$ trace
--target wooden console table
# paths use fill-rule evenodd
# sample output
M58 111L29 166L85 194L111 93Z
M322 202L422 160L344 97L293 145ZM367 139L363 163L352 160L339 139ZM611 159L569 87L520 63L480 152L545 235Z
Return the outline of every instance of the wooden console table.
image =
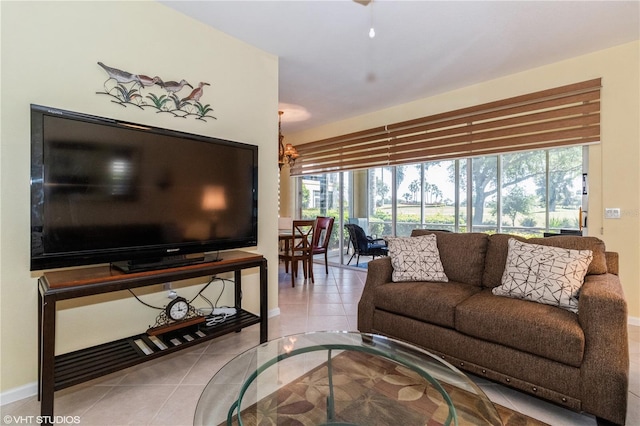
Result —
M54 406L54 392L194 345L233 332L238 332L243 328L260 323L260 344L268 340L267 262L263 255L240 251L221 252L222 260L159 270L125 274L109 266L90 267L80 269L48 272L39 278L38 307L38 375L39 383L38 396L41 402L41 415L52 419ZM55 351L56 303L62 300L106 293L217 274L234 271L235 287L235 304L237 314L216 325L208 327L202 323L157 336L167 347L162 350L151 341L146 333L56 356ZM242 270L256 267L260 268L260 315L257 316L241 308L241 274ZM135 340L142 340L154 353L146 354L136 345ZM187 332L194 340L186 340L181 337Z

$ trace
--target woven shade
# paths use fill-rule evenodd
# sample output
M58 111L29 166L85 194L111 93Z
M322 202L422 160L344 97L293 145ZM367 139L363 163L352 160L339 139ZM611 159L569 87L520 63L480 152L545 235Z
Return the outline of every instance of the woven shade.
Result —
M303 175L407 164L484 155L492 155L515 151L544 149L563 146L592 144L600 142L600 98L601 78L475 106L388 125L298 145L299 157L291 171L291 175Z

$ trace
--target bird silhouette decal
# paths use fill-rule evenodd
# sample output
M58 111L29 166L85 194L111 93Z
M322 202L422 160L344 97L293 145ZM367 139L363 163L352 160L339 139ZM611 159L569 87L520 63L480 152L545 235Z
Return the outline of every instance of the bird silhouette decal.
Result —
M186 97L182 99L183 103L185 101L194 101L198 102L200 99L204 91L203 86L207 85L207 86L211 84L204 82L200 82L197 88L196 88Z
M106 71L109 76L105 83L112 79L119 83L123 83L138 82L138 76L134 74L116 68L110 67L101 62L98 62L98 65L102 67Z
M155 84L162 83L160 77L155 76L154 78L145 75L141 75L135 74L115 68L108 66L101 62L98 62L98 65L102 67L107 73L109 77L104 84L113 79L118 83L124 84L133 82L138 84L142 87L146 87L151 86Z
M180 91L185 85L190 87L192 88L194 87L185 80L183 79L179 82L174 81L162 82L158 84L168 92L172 93L176 93Z
M137 80L139 84L143 87L149 87L154 85L155 84L162 84L162 80L158 76L152 77L154 78L144 75L138 75L138 79Z
M96 92L97 94L111 96L111 101L122 106L134 106L141 109L152 108L158 113L167 113L177 117L185 118L193 115L197 120L207 121L207 118L218 119L210 114L213 110L210 104L204 104L200 102L204 92L203 87L211 84L201 81L195 89L186 79L165 81L157 75L153 77L145 74L137 74L114 67L106 65L98 60L97 64L107 73L108 77L103 84L105 92ZM186 86L192 89L189 95L181 99L177 95ZM115 82L115 86L106 84L111 81Z

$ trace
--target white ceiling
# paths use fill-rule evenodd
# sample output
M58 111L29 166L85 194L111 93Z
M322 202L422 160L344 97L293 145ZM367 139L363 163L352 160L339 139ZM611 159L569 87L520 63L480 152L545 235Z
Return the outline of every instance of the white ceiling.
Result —
M366 7L350 0L322 1L160 1L166 5L234 37L279 57L279 100L286 108L283 117L283 133L294 132L408 102L639 39L640 25L640 1L417 1L375 0ZM376 37L370 40L368 32L373 22Z

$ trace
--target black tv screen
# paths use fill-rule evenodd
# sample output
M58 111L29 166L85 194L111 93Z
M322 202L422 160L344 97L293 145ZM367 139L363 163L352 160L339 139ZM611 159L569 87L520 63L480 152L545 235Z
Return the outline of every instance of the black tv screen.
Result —
M205 259L191 254L253 246L257 245L257 196L258 148L253 145L129 123L36 105L31 105L31 270L114 262L121 266L161 267Z

